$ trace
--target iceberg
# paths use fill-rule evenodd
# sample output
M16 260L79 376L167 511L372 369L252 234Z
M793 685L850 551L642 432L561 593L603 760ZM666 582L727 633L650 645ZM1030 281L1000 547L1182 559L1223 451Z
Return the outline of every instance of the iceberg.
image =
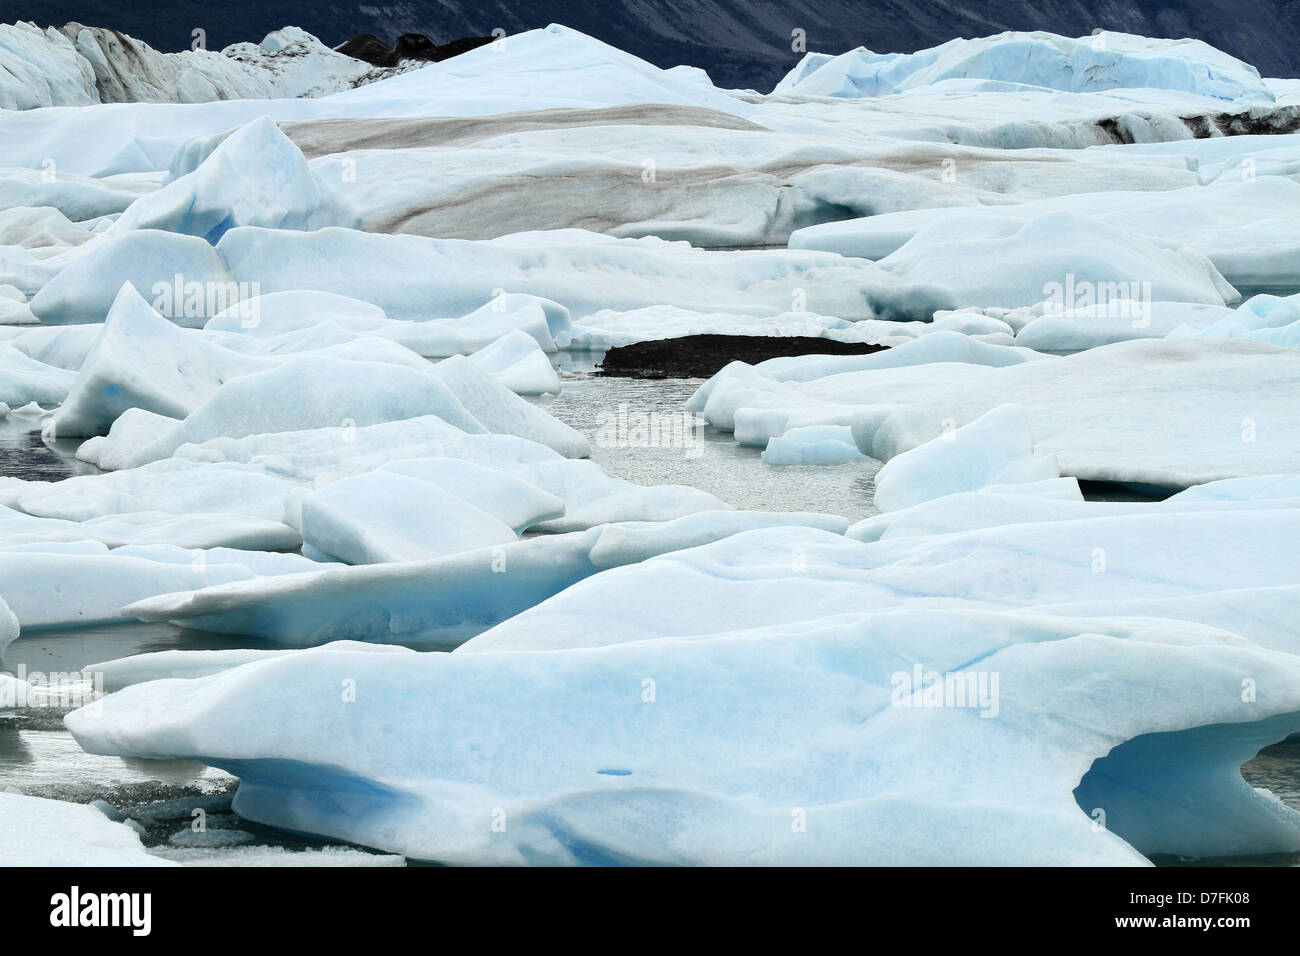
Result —
M133 408L177 419L184 418L229 379L264 368L266 363L231 351L191 334L159 315L129 283L123 285L104 320L101 332L85 357L68 396L52 420L53 433L62 436L103 435L122 414Z
M848 523L836 516L756 512L701 512L669 521L617 523L575 532L526 538L511 544L424 561L361 566L334 566L316 572L175 593L130 605L123 613L148 621L185 621L185 626L214 632L258 636L287 647L306 647L342 640L455 646L605 568L643 561L654 555L701 544L753 529L793 525L816 528L833 536L842 534Z
M1300 724L1300 665L1293 656L1254 648L1210 627L1145 620L1048 618L936 610L813 617L785 626L724 625L720 632L583 649L390 657L327 649L252 663L207 678L136 685L106 699L96 720L74 711L65 723L90 753L202 759L241 777L233 808L242 816L288 829L326 834L419 859L498 864L896 864L1143 864L1142 851L1224 855L1300 848L1300 815L1245 785L1237 766L1265 741L1280 739ZM971 701L940 698L936 707L906 685L918 660L935 673L970 675ZM1239 686L1241 673L1270 674L1268 704L1242 703ZM339 703L338 687L350 680L360 689L355 704ZM1207 798L1192 809L1182 797L1190 787ZM1108 828L1093 827L1094 809L1106 810Z
M957 427L971 422L1013 395L1027 417L1038 454L1056 456L1061 473L1083 479L1134 483L1177 488L1228 478L1300 472L1300 436L1289 436L1288 413L1300 368L1295 350L1242 339L1212 340L1166 339L1123 342L1056 359L1001 369L939 389L904 406L860 414L853 423L855 441L864 453L884 461L939 436L947 423ZM1127 418L1116 418L1119 410L1129 410Z
M976 39L959 39L912 54L877 54L860 47L834 58L811 53L776 87L774 93L856 98L884 96L936 86L955 80L992 80L1008 89L1024 86L1074 92L1090 92L1126 88L1151 88L1186 92L1228 101L1271 102L1275 99L1254 68L1198 40L1155 39L1107 31L1076 39L1045 32L1008 32Z
M304 542L322 553L353 565L420 560L477 550L518 540L513 529L490 513L432 483L396 473L380 472L344 479L303 496L296 504Z
M516 328L491 344L471 354L468 358L506 388L520 395L540 395L560 392L561 386L560 379L546 354L533 337Z
M12 546L0 549L0 594L25 632L41 628L96 625L121 622L121 608L141 599L198 584L215 584L254 578L256 574L243 564L222 560L207 561L205 552L185 552L183 564L173 560L160 561L110 550L96 542ZM73 594L65 582L79 582Z
M155 309L179 325L201 327L207 319L247 296L228 271L218 252L203 239L161 231L142 229L88 243L72 252L76 256L31 298L30 309L44 324L55 325L103 322L125 281L133 285Z
M273 120L266 116L245 125L227 138L194 170L131 204L107 232L112 236L146 228L200 237L215 245L229 229L241 226L310 230L330 226L356 227L359 217L316 181L299 149L287 139Z
M881 512L891 512L956 493L983 489L989 486L1050 481L1060 477L1057 462L1053 456L1035 456L1033 440L1024 411L1016 405L1001 405L963 427L947 431L939 437L890 459L875 476L875 505Z
M835 252L875 260L885 260L919 234L939 232L960 223L964 229L992 229L1004 221L1026 224L1046 215L1067 213L1096 220L1129 235L1161 244L1184 246L1205 256L1232 286L1255 291L1290 289L1300 251L1300 182L1280 176L1251 174L1168 190L1137 191L1126 188L1071 194L971 209L925 208L809 226L790 236L789 248ZM1142 275L1146 267L1134 265L1132 276ZM1070 238L1081 235L1076 227Z
M562 518L566 510L565 500L537 485L510 474L501 468L491 467L456 458L425 458L393 461L381 466L379 472L389 472L426 482L493 515L519 534L541 522Z
M154 856L145 850L137 833L129 826L109 819L97 807L0 791L0 850L7 866L24 867L98 867L173 866L178 864Z
M47 408L55 406L64 401L73 386L74 375L64 370L52 367L30 357L11 345L0 341L0 401L11 408L20 408L33 402Z
M0 655L2 655L5 648L19 636L20 630L19 621L1 597L0 599Z

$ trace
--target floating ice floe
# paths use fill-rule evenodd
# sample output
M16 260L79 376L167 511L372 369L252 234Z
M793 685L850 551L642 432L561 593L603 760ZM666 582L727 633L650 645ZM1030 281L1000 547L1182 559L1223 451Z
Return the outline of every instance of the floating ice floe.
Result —
M1008 32L976 39L955 39L937 47L910 54L876 54L862 47L833 58L811 53L775 88L775 93L847 97L874 97L937 86L942 89L1004 89L1012 93L1017 87L1039 87L1070 92L1088 92L1127 88L1151 88L1181 91L1228 101L1271 102L1275 99L1254 68L1198 40L1155 39L1110 31L1075 39L1044 32Z
M110 236L141 229L154 229L196 236L215 244L229 229L241 226L310 230L327 226L358 226L359 216L316 181L301 153L268 116L250 122L227 138L192 172L133 202L107 231Z
M51 426L58 436L104 435L124 413L134 410L133 420L139 421L141 411L181 420L215 397L221 386L242 376L267 371L312 351L319 358L387 362L436 377L454 371L434 369L392 338L344 333L336 340L318 326L269 338L183 329L159 315L130 285L124 285L93 342L80 360L79 371ZM559 392L559 379L534 338L516 329L471 359L492 379L519 393ZM16 386L28 385L12 394L51 403L67 373L43 365L0 343L16 366L30 366L32 372L13 378ZM477 382L478 407L491 418L511 403L478 376L467 375ZM539 429L545 413L522 409L522 403L515 406L516 427ZM456 404L445 414L472 428L472 422ZM306 300L332 298L319 293L295 294ZM256 318L261 308L255 305L249 314ZM15 337L16 345L36 345ZM384 326L399 325L380 318ZM569 435L570 446L580 447ZM114 436L119 445L125 436Z
M853 440L852 431L848 425L813 425L791 428L771 440L763 451L761 457L767 465L801 465L836 464L868 460L858 449Z
M91 238L91 233L86 229L70 221L59 209L47 206L41 207L15 206L0 212L0 245L17 245L29 250L56 250L80 245Z
M68 263L30 299L30 308L44 324L53 325L102 322L124 283L129 282L159 311L181 326L201 327L207 319L245 297L215 249L202 238L143 228L72 249Z
M266 361L236 353L191 333L159 315L130 284L124 284L109 310L97 338L87 353L65 400L52 420L56 435L81 436L104 434L118 417L130 409L141 409L172 418L184 418L229 379L266 368Z
M541 522L558 519L564 516L566 507L564 499L504 470L456 458L425 458L391 461L372 474L393 473L431 484L492 514L516 532L521 532Z
M790 248L826 251L887 262L917 236L1015 231L1012 223L1027 224L1052 213L1071 213L1095 219L1132 236L1189 247L1207 257L1231 285L1256 291L1293 287L1300 253L1300 182L1280 176L1251 176L1208 185L1147 192L1120 190L1079 194L973 209L929 208L824 224L801 229L790 237ZM1139 259L1128 257L1129 274L1110 277L1117 287L1139 280L1148 300L1161 300L1159 275ZM1087 280L1102 281L1100 276L1085 276L1079 264L1086 260L1081 252L1070 260L1080 292L1087 288ZM1101 242L1101 236L1085 240L1087 229L1077 226L1065 231L1062 241ZM970 301L964 304L1014 304ZM1093 304L1070 301L1068 305Z
M0 598L0 654L2 654L5 648L17 638L20 632L20 626L19 622L2 598Z
M469 359L509 390L521 395L537 395L560 392L561 387L560 379L550 360L534 338L521 330L515 330L505 334L489 345L470 355Z
M212 440L333 426L358 427L433 414L468 433L486 433L482 418L488 417L501 433L517 429L526 437L555 442L560 450L581 456L589 453L586 440L539 409L529 406L484 373L437 367L430 373L379 362L365 362L304 355L272 368L230 380L171 430L135 451L133 465L170 457L180 446ZM453 376L467 385L465 391L453 391L443 380Z
M960 381L898 407L864 410L853 422L855 440L863 452L884 461L940 435L946 428L966 424L1013 396L1024 410L1039 454L1056 455L1061 473L1079 478L1180 488L1224 478L1300 472L1300 435L1294 434L1288 413L1300 375L1300 355L1295 350L1242 339L1204 341L1187 339L1124 342L1045 362L1032 362Z
M173 866L173 862L157 858L145 850L137 833L128 826L111 820L96 807L0 791L0 840L7 866L70 867Z
M176 514L158 511L136 511L74 521L29 515L0 505L0 547L29 544L94 541L112 548L164 544L189 549L229 548L264 551L293 550L302 544L300 532L280 522L237 513Z
M64 400L73 384L73 373L49 366L30 357L10 345L0 341L0 400L13 409L34 402L43 407L54 407Z
M296 290L249 297L208 320L203 329L218 343L236 351L259 355L277 355L312 350L362 337L388 339L427 359L482 353L504 338L517 332L527 335L542 354L556 351L555 338L571 327L567 310L556 303L529 295L497 294L489 302L458 318L390 320L378 306L339 294L307 290ZM553 384L540 370L537 357L517 343L512 347L502 346L477 358L491 374L511 389L525 395L545 378L545 385Z
M528 538L515 543L426 561L336 568L264 582L266 586L229 586L190 591L144 601L124 609L125 614L147 620L184 620L187 626L219 632L262 636L288 647L304 647L342 639L455 645L538 603L602 569L642 561L654 555L690 547L752 529L779 526L803 526L841 534L848 522L831 515L754 512L711 512L687 505L678 519L606 524L584 531ZM691 489L675 489L688 497L704 495Z
M658 600L699 616L689 639L650 639L586 649L388 657L327 650L255 663L196 681L162 681L131 687L105 700L95 720L74 711L65 721L84 748L93 753L200 759L240 775L236 812L262 823L329 835L416 858L476 863L687 863L1074 864L1141 865L1145 852L1224 855L1300 848L1300 815L1242 782L1237 767L1262 745L1295 730L1300 702L1300 667L1294 657L1256 648L1210 627L1147 620L1051 618L938 610L814 617L806 607L798 623L747 628L701 606ZM602 635L607 608L580 613L575 639ZM1257 703L1243 703L1240 680L1252 674L1268 687ZM664 593L663 582L644 579L633 609ZM916 670L939 675L938 695L910 685ZM340 704L337 687L350 680L357 700ZM656 560L637 569L646 579L662 566ZM1189 787L1203 796L1194 809L1185 804ZM1108 826L1093 825L1100 808Z
M1299 437L1291 433L1289 409L1300 370L1294 349L1238 338L1225 340L1173 339L1122 342L1061 358L1042 359L998 368L943 361L889 369L890 360L906 360L905 350L924 357L941 341L939 332L877 355L777 359L754 368L736 365L722 370L700 389L688 405L718 427L733 430L740 441L761 446L793 427L827 424L850 425L860 452L884 461L971 422L1010 399L1023 408L1039 455L1056 455L1062 474L1090 480L1129 482L1177 488L1232 477L1300 471ZM981 345L993 355L1030 351Z
M17 208L48 208L58 212L75 225L119 214L138 198L157 189L157 183L115 179L103 179L78 174L36 163L33 168L0 167L0 209L11 210Z
M154 545L142 548L125 547L112 550L95 541L11 545L0 548L0 576L4 599L25 632L35 629L120 623L122 607L149 596L173 592L180 588L245 580L264 575L277 575L315 565L300 555L283 555L215 549L211 551L183 549L170 545ZM66 583L76 581L75 589Z
M154 680L171 679L193 679L218 673L246 664L296 652L292 650L263 650L229 649L204 651L174 650L146 653L86 666L85 671L101 676L105 693L113 693L125 687ZM325 647L366 652L410 654L416 653L410 649L394 645L343 641Z
M803 289L808 309L849 319L873 316L861 290L864 284L889 282L877 265L811 252L715 252L653 238L621 240L579 230L512 235L488 242L431 239L415 236L385 236L331 228L308 233L250 228L231 229L216 247L239 283L257 283L262 292L311 289L354 296L381 306L390 318L426 318L429 314L462 315L491 300L498 290L531 294L562 304L578 319L602 309L626 310L653 305L672 305L696 310L774 315L789 311ZM321 260L352 263L346 272L321 271L317 265Z
M1178 326L1169 333L1171 337L1202 338L1242 338L1291 347L1300 347L1300 293L1285 298L1264 294L1253 298L1231 313L1208 325L1194 321Z
M31 515L79 522L110 516L134 515L143 512L160 512L174 516L192 516L240 514L278 523L283 516L283 500L296 483L261 467L250 467L238 462L201 462L183 457L152 462L139 467L100 474L76 475L58 482L22 481L14 478L0 484L0 503ZM337 443L342 429L335 429L332 439Z
M927 443L890 459L875 476L875 505L881 512L889 512L960 492L980 490L991 485L1026 484L1051 481L1060 477L1057 462L1052 456L1035 456L1033 439L1023 410L1014 405L1004 405L994 409L967 425L954 429Z
M344 479L304 496L296 505L304 541L318 551L351 564L371 564L428 559L500 545L518 540L514 530L495 516L429 482L389 472L375 472L367 475Z

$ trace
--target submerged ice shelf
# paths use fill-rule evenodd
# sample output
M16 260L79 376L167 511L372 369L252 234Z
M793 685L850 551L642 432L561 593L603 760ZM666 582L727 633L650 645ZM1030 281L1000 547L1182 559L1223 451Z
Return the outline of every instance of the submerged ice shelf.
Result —
M1283 739L1299 731L1300 440L1293 414L1300 389L1300 94L1201 42L1005 33L905 55L809 55L771 95L717 89L700 70L663 70L562 26L527 32L431 66L380 79L291 29L238 54L143 56L122 98L168 101L100 103L107 73L84 74L68 36L0 27L0 108L0 325L0 696L0 761L2 861L27 861L33 835L61 829L68 863L662 863L1135 864L1191 858L1294 861L1300 850L1299 762ZM602 377L602 350L652 340L680 350L700 336L802 337L810 353L727 365L707 380ZM187 805L207 806L218 825L198 836L173 825ZM58 706L55 690L109 694Z

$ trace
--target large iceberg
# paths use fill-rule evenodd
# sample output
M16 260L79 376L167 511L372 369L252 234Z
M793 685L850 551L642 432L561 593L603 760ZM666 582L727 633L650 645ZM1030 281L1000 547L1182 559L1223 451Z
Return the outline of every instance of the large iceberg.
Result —
M834 58L812 53L776 87L775 93L846 97L874 97L938 86L943 89L1015 89L1019 87L1039 87L1070 92L1090 92L1124 88L1154 88L1182 91L1229 101L1271 102L1274 98L1254 68L1198 40L1153 39L1121 33L1100 31L1091 36L1073 39L1045 32L1008 32L977 39L956 39L937 47L911 54L876 54L862 47Z
M357 216L316 181L300 151L284 135L268 116L245 125L226 139L192 172L135 201L109 229L111 235L139 229L156 229L197 236L215 244L231 227L246 226L309 230L326 226L353 226L359 222Z
M1293 656L1254 649L1213 628L1146 620L1045 618L935 610L847 615L745 629L737 623L687 639L636 641L591 649L390 658L330 649L253 663L206 678L135 685L105 700L98 718L71 714L67 725L90 752L152 757L196 757L241 776L234 808L246 817L294 830L328 834L423 859L468 863L923 864L1142 864L1142 853L1228 854L1300 849L1300 815L1244 784L1236 768L1260 746L1300 727L1300 665ZM1242 702L1240 675L1269 674L1264 705ZM938 696L910 683L915 671L939 675ZM1160 674L1163 694L1153 703L1150 674ZM1182 798L1190 788L1202 796L1193 808ZM1172 762L1177 774L1152 771Z

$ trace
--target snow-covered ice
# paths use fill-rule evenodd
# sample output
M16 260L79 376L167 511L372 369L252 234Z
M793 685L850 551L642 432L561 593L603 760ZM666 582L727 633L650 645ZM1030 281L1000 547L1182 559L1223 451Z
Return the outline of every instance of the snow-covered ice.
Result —
M111 820L95 807L0 791L0 852L8 866L77 867L171 866L177 864L153 856L145 850L136 832L126 825Z
M812 53L775 88L778 93L847 97L879 96L940 85L953 89L1014 89L1019 86L1044 87L1073 93L1125 88L1155 88L1187 91L1225 100L1274 100L1255 69L1198 40L1157 40L1116 32L1101 32L1074 40L1044 32L1022 33L1009 32L979 39L957 39L938 47L906 55L876 54L862 47L831 59Z
M865 859L884 864L1019 863L1140 864L1144 852L1227 853L1300 846L1300 817L1243 784L1236 768L1260 743L1293 730L1300 699L1300 667L1292 656L1242 646L1215 628L1159 622L913 611L894 614L861 613L746 630L734 623L693 639L636 641L590 650L416 656L396 666L385 657L321 651L253 664L196 681L140 684L106 700L101 720L67 718L76 737L90 751L148 756L196 756L241 775L236 812L263 822L342 837L414 857L455 862L536 863L843 863ZM965 707L925 707L919 689L911 707L889 706L918 657L937 671L989 668L999 676L996 718L992 693ZM1091 763L1127 739L1172 735L1158 752L1178 762L1179 774L1162 778L1138 760L1112 759L1114 777L1085 778ZM1243 668L1271 672L1269 705L1244 704L1235 689ZM367 710L337 704L337 686L346 677L383 695ZM1179 688L1222 686L1221 693L1164 695L1157 707L1146 692L1152 671ZM1111 825L1099 833L1072 793L1083 776L1089 806L1106 806ZM1179 797L1193 786L1214 814L1186 809ZM296 761L293 779L273 771L284 757ZM496 811L511 821L505 830L482 826ZM1198 730L1208 722L1239 728L1216 736ZM305 799L305 790L329 792L330 800ZM808 825L791 828L792 807Z
M0 645L37 657L43 629L77 628L92 663L103 624L177 625L174 648L95 664L111 695L65 722L89 754L204 761L241 779L233 810L209 833L151 831L157 857L99 810L0 793L0 861L112 862L584 864L1143 864L1149 855L1300 854L1300 812L1245 784L1240 765L1300 728L1300 476L1300 93L1198 40L1008 32L907 54L811 52L772 93L717 89L699 63L666 70L561 25L505 37L443 62L374 70L293 27L223 50L163 54L105 28L0 25ZM589 371L606 349L703 335L775 338L768 361L729 362L723 337L707 381L606 380ZM595 429L618 405L680 395L699 442L632 447ZM265 847L253 822L358 844L310 855ZM804 511L832 476L846 484L854 515Z
M891 512L930 500L961 492L979 490L988 486L1049 481L1060 477L1057 461L1052 455L1035 456L1033 439L1024 411L1016 405L1002 405L968 424L948 431L927 443L890 459L876 475L874 502L881 512Z

